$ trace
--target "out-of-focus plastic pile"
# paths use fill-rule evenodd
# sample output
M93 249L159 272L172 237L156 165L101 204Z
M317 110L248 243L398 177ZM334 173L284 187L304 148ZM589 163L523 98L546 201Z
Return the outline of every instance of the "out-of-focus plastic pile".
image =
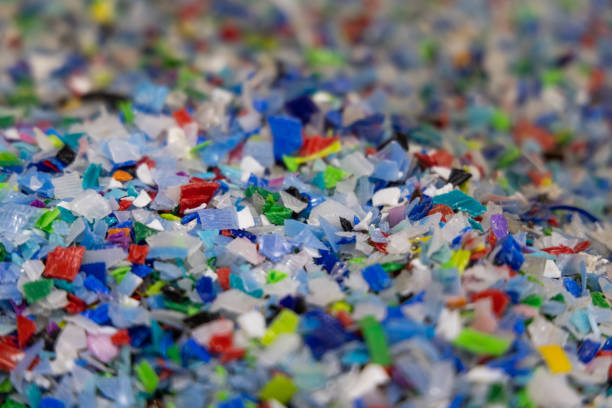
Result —
M183 1L3 1L0 9L0 390L5 407L298 407L546 407L611 406L612 344L612 207L612 8L609 1L511 1L497 0L417 1L365 0Z

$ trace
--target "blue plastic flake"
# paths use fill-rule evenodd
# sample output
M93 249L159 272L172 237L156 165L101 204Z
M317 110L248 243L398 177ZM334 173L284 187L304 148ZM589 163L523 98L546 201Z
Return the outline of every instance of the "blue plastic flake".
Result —
M185 364L191 359L196 359L205 362L209 362L211 359L210 353L205 348L200 345L193 339L189 339L182 345L181 352L184 364Z
M136 90L134 97L134 102L136 106L146 111L154 113L159 113L163 109L169 90L166 86L158 86L149 82L143 82Z
M512 270L518 271L524 262L524 256L521 252L521 247L511 235L507 235L501 242L501 248L497 254L495 258L495 262L499 264L507 264Z
M302 125L300 121L289 117L279 116L270 116L268 120L273 139L273 144L274 156L277 161L281 161L284 155L290 156L301 147L303 141L302 138Z
M565 287L574 297L578 297L582 296L582 289L578 283L572 278L567 277L563 279L563 283Z
M582 362L586 364L590 362L596 355L599 350L600 344L599 342L591 341L593 340L586 339L580 346L577 353L578 357Z
M199 210L197 214L204 229L209 230L236 229L238 228L238 221L236 209L232 207L227 207L220 209L209 209Z
M204 303L212 302L216 298L216 294L213 285L213 279L207 276L205 276L201 278L196 282L195 288L198 294Z
M366 268L361 271L363 277L368 284L371 290L378 292L390 286L392 282L388 274L380 264L375 264Z

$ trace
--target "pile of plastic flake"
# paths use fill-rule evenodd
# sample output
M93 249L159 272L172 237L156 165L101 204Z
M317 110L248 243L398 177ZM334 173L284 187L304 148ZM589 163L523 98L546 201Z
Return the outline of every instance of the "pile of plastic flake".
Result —
M296 407L612 407L612 206L612 8L608 1L401 0L149 1L138 0L38 1L2 1L0 17L0 398L3 407Z

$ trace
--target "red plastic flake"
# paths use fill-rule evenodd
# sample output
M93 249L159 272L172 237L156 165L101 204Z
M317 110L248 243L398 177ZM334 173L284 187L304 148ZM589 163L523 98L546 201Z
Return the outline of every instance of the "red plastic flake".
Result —
M575 253L578 253L584 251L590 247L590 241L582 241L575 245L574 249Z
M126 345L130 343L130 339L129 332L125 329L121 329L111 336L111 342L115 345L119 346L120 345Z
M192 119L186 109L183 109L173 112L173 116L178 125L182 127L187 124L191 123Z
M196 208L204 203L208 203L221 184L214 182L198 182L200 181L181 186L180 201L179 208L181 215L186 209Z
M36 324L29 319L21 315L17 316L17 323L18 341L19 347L23 349L28 342L36 331Z
M55 172L60 172L60 171L52 162L48 160L44 160L42 164L51 169Z
M144 264L150 248L146 245L137 245L133 244L129 246L128 261L138 264Z
M454 157L451 153L447 152L444 150L438 150L430 156L436 166L451 167Z
M227 351L233 348L233 332L228 332L226 333L217 333L212 335L209 341L209 349L213 352L222 353Z
M233 23L227 22L222 25L221 30L221 36L224 41L229 42L234 42L240 39L242 35L239 27Z
M231 349L224 352L222 354L220 359L222 363L225 363L242 358L246 353L245 349L239 348L231 348Z
M568 247L564 245L558 245L560 246L543 248L542 251L546 252L553 255L566 254L571 254L575 253L574 249L570 247Z
M503 314L503 313L510 301L510 299L508 295L502 291L497 289L487 289L477 293L471 295L472 303L480 299L489 298L491 299L493 312L500 318Z
M516 143L520 146L525 140L532 140L539 144L545 152L553 149L556 145L554 137L552 134L545 130L532 124L525 120L520 120L514 130L514 136Z
M68 303L64 308L67 312L73 314L77 314L82 312L87 308L87 304L84 301L77 297L71 294L68 294L67 297Z
M4 371L9 372L14 369L16 365L23 356L24 355L22 351L16 347L11 342L4 338L0 338L0 370Z
M125 199L121 199L118 204L119 204L119 209L120 211L124 211L128 209L132 204L132 200Z
M382 242L376 242L370 241L369 243L377 250L385 254L388 254L387 249L386 251L387 244L386 242L380 243Z
M558 221L553 217L550 217L547 221L548 224L555 227L558 227L559 225Z
M496 245L497 241L497 238L492 230L491 230L488 236L487 235L487 239L491 248L492 248Z
M353 325L353 323L352 319L346 310L339 310L336 314L336 316L337 320L341 323L343 327L347 328Z
M218 279L218 281L223 290L227 290L230 289L230 268L228 267L221 267L216 270Z
M81 262L86 250L85 246L65 248L57 246L53 251L48 254L44 274L44 276L48 278L54 278L66 280L72 282L78 273L81 265Z
M305 138L301 148L300 147L299 154L301 156L308 156L315 153L319 152L333 143L339 139L336 137L334 137L310 136L312 137Z
M442 215L441 221L443 222L447 222L447 216L451 216L455 213L454 212L450 206L443 204L437 204L430 209L427 215L431 215L437 213L441 213Z

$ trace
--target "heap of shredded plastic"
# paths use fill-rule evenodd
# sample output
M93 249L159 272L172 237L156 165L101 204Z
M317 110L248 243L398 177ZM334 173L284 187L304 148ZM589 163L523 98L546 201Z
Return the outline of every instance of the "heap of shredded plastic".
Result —
M612 195L612 9L606 0L580 1L251 1L6 1L0 14L0 384L4 407L324 407L567 407L612 405L609 377L612 370L612 222L610 202Z

